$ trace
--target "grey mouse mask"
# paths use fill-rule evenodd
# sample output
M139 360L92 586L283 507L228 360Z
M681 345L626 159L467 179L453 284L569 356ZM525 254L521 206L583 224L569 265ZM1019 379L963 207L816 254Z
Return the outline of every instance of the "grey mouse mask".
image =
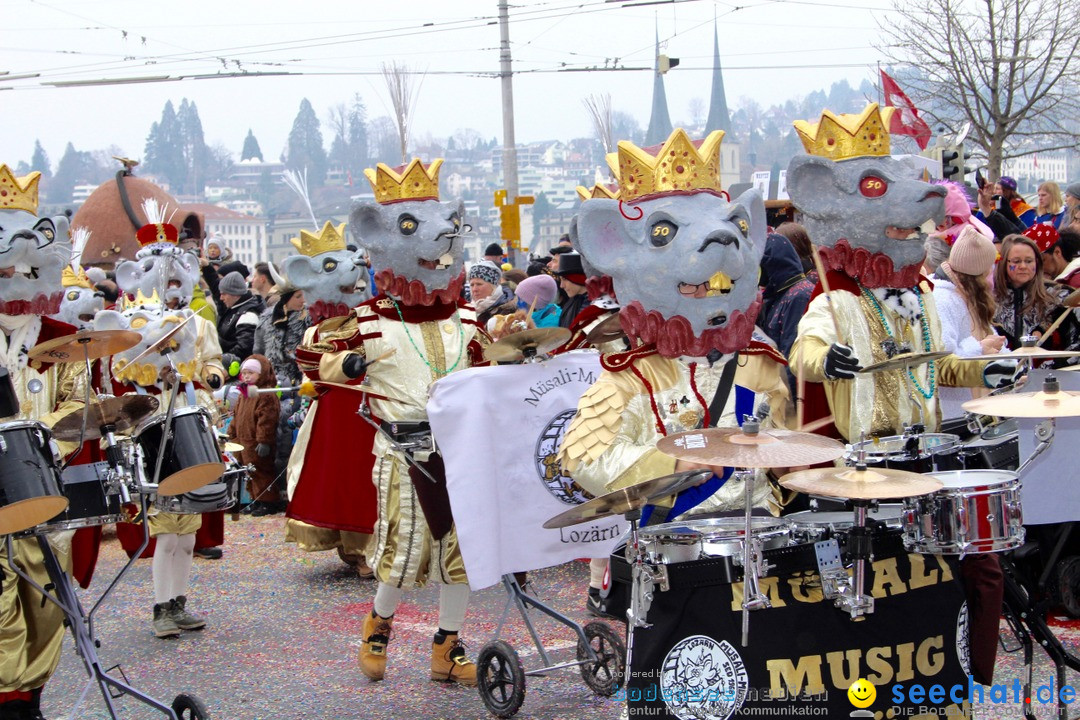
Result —
M64 216L41 218L37 216L39 172L34 172L25 177L16 179L6 165L0 164L0 268L8 270L0 279L0 314L13 315L35 314L48 315L58 313L61 302L61 274L71 254L68 219Z
M293 238L291 242L299 252L285 258L282 264L282 270L289 283L303 291L307 309L314 322L348 314L361 298L356 292L357 283L361 272L365 270L356 250L350 250L345 243L345 223L335 226L327 220L318 235L301 229L300 238Z
M889 157L890 142L887 128L895 108L880 109L872 103L859 115L837 115L825 110L819 123L794 123L808 154L793 157L787 172L787 190L792 201L802 213L809 236L819 250L826 269L839 270L868 287L911 287L917 283L925 253L924 225L929 219L939 223L944 217L945 188L918 180L918 169L910 162Z
M464 221L464 205L463 201L443 202L438 201L438 174L443 160L437 158L426 169L417 158L404 168L391 168L381 163L365 172L374 189L376 201L357 201L350 212L350 226L359 244L367 250L376 269L375 282L377 290L409 306L457 302L464 283L463 238L471 229Z

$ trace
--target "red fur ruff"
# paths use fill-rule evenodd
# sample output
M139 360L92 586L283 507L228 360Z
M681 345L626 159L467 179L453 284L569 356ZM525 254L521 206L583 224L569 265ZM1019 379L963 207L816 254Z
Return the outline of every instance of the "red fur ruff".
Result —
M683 316L666 318L655 310L646 311L638 300L620 309L621 325L631 338L645 344L655 344L659 354L665 357L689 356L694 357L704 356L714 349L726 354L745 349L750 344L755 322L761 306L761 299L756 299L745 311L733 310L725 327L707 329L699 336L695 336L689 321Z
M325 301L317 301L306 306L313 324L317 324L326 319L348 315L352 309L347 303L329 303Z
M587 278L586 285L589 300L594 301L605 295L615 298L612 277L605 275L593 276Z
M458 277L450 282L447 288L430 291L418 280L412 280L396 275L391 269L385 269L375 273L375 286L380 292L396 299L405 306L430 306L436 304L455 304L461 295L465 280L465 273L463 269Z
M44 315L50 315L59 313L64 292L58 292L51 295L38 294L30 301L21 299L6 301L0 301L0 314L9 315L23 315L27 314Z
M820 247L819 252L825 269L840 271L857 280L866 288L903 288L912 287L918 283L921 270L921 262L896 270L892 259L883 253L872 253L863 248L853 248L846 240L841 239L831 248Z

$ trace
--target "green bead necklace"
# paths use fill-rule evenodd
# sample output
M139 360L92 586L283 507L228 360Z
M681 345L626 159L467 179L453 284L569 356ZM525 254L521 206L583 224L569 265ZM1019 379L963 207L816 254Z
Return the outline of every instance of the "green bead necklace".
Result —
M412 347L422 361L431 371L437 375L447 375L455 369L459 364L463 356L465 346L463 325L457 312L455 311L454 315L457 319L459 334L459 351L458 356L454 363L447 370L442 370L436 367L431 364L417 345L410 334L397 301L392 298L390 298L393 305L401 321L407 337Z
M917 391L927 400L932 399L936 393L936 362L932 360L929 364L929 390L924 389L916 377L911 367L906 368L908 375ZM912 289L918 299L920 308L922 332L925 352L932 352L932 342L929 329L929 321L926 311L923 296L918 287ZM886 320L881 306L875 296L865 287L860 284L860 288L864 296L874 306L881 324L889 338L895 339L890 326Z

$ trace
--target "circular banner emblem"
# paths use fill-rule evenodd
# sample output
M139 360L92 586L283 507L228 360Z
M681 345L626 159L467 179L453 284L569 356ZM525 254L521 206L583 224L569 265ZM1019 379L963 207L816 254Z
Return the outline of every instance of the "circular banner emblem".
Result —
M557 457L557 453L563 437L570 422L576 413L576 409L569 409L559 413L544 427L537 440L534 454L535 466L540 479L553 497L568 505L577 505L589 500L593 497L568 476L564 474Z
M666 656L661 671L660 685L663 699L670 712L682 720L727 720L744 704L749 683L745 665L736 648L726 641L719 642L705 635L694 635L686 638L677 643Z

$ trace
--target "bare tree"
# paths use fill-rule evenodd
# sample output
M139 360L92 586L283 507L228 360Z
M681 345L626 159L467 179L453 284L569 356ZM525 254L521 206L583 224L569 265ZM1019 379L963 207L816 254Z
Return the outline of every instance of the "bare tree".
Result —
M402 164L408 163L408 148L413 109L422 83L423 74L419 75L420 81L416 83L415 92L413 87L416 74L405 65L399 65L394 62L389 64L382 64L382 72L387 85L394 113L393 120L397 128L400 148L401 160Z
M911 65L915 71L904 81L910 86L912 98L934 122L956 129L965 122L972 123L968 141L986 154L990 177L998 177L1003 159L1076 146L1080 133L1076 118L1080 115L1080 98L1075 55L1080 44L1080 5L1056 0L894 0L898 21L886 27L894 42L880 49L896 64Z
M610 93L601 95L590 95L583 100L592 121L597 138L602 145L605 153L614 152L615 148L613 137L613 125Z

